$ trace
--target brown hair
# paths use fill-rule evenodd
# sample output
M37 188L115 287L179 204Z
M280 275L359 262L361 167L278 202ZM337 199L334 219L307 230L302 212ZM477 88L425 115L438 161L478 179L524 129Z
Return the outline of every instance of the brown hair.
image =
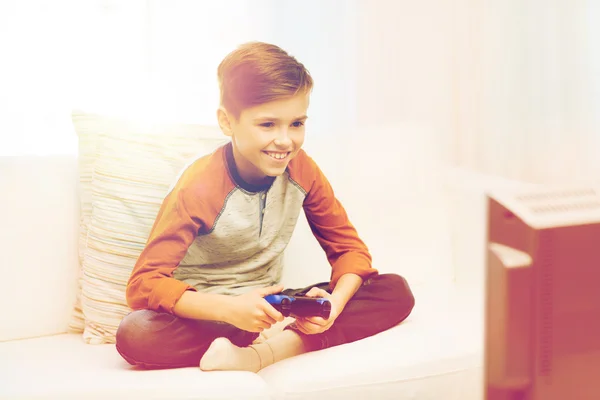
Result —
M218 67L218 76L220 91L220 104L237 119L244 109L259 105L268 102L290 97L302 90L308 92L312 91L313 81L307 69L293 57L276 45L260 42L250 42L241 45L225 57Z

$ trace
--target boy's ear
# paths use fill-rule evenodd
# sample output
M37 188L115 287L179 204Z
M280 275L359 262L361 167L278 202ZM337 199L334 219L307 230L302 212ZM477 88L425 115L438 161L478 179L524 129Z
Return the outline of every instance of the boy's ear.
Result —
M231 122L228 114L226 110L222 107L220 107L217 111L217 119L220 127L223 133L227 136L231 137L232 135L232 131Z

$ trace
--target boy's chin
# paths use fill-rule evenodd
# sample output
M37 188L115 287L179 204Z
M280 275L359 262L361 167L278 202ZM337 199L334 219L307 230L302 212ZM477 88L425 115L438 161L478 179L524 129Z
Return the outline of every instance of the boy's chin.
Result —
M267 176L270 177L276 177L281 175L286 172L287 166L287 162L286 165L278 166L279 167L269 166L263 166L263 168L261 168L262 173Z
M279 176L283 175L286 170L286 168L279 168L273 169L275 168L269 168L268 170L264 170L263 173L268 177L274 178Z
M265 176L273 178L284 174L289 164L289 160L288 162L277 163L273 165L275 163L267 162L268 163L262 162L260 168L261 171Z

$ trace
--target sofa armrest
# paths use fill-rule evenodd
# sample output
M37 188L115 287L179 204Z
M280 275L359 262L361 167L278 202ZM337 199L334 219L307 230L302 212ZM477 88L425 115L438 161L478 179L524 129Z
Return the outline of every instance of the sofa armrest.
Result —
M0 332L0 341L5 341L57 334L67 331L75 300L78 259L79 206L77 188L78 172L76 155L52 156L28 156L0 157L0 191L3 195L0 199L0 253L2 257L0 264L0 273L6 277L0 291L0 299L4 307Z

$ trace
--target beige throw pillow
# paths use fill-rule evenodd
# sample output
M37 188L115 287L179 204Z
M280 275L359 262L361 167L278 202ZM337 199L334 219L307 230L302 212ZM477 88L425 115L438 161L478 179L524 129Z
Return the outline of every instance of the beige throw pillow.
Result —
M82 189L92 189L82 196L82 210L90 210L89 216L82 212L82 232L85 228L85 242L82 246L82 266L80 303L84 322L83 338L90 344L114 343L115 333L122 318L131 311L127 305L125 298L126 285L134 265L146 242L162 201L183 169L197 158L212 152L228 141L218 128L186 124L165 124L141 125L121 120L106 119L96 125L102 129L97 132L93 146L90 139L82 144L95 148L90 158L93 169L91 183L86 186L86 173L82 175Z

